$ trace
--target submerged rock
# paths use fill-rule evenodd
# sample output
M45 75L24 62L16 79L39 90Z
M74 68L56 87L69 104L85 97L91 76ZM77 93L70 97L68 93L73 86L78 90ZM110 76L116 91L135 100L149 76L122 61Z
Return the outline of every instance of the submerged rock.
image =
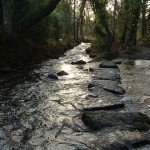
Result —
M75 62L71 62L72 65L85 65L87 63L85 61L81 60Z
M62 76L69 75L68 73L64 71L61 71L57 73L58 76Z
M58 80L59 79L57 75L51 74L50 74L47 76L51 79Z
M103 62L98 66L101 68L118 68L117 64L113 63L115 62L111 62L107 61L109 62L105 61L107 62Z
M121 104L117 104L102 106L94 106L84 107L83 110L86 111L94 111L105 110L109 110L107 111L117 109L124 108L125 104L124 106L124 103L119 103Z
M141 113L137 112L124 112L106 111L84 111L82 115L82 120L85 124L86 125L92 130L100 130L104 128L116 127L117 128L122 129L139 130L143 131L144 130L148 130L150 127L150 118L147 116Z

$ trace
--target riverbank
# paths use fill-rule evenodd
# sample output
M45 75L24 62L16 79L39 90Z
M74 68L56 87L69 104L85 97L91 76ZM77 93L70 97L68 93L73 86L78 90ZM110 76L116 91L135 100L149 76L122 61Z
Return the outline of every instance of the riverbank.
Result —
M0 68L11 67L9 68L14 68L26 66L34 65L43 61L49 58L50 59L57 59L64 54L67 50L72 48L81 43L78 41L79 42L74 42L64 43L60 41L54 42L51 44L47 42L43 42L35 41L29 39L13 38L13 39L5 41L0 43Z

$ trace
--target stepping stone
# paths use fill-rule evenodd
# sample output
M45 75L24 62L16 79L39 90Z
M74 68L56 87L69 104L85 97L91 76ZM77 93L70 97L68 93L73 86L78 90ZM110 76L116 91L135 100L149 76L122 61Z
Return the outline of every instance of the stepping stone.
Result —
M119 129L137 130L143 131L148 130L150 129L150 118L147 116L141 113L137 112L121 112L109 111L105 111L101 110L103 111L84 111L82 114L82 120L85 124L87 126L92 130L97 131L97 130L101 130L105 128L108 128L113 127Z
M83 110L86 111L96 111L102 110L106 110L110 111L108 110L120 109L125 107L124 103L119 103L121 104L117 104L102 106L95 106L83 107Z
M85 61L81 60L75 62L71 62L72 65L85 65L87 63Z
M113 62L102 62L99 66L99 68L118 68L117 64L116 64Z
M125 94L125 91L122 87L118 86L110 87L112 86L109 87L108 85L107 87L103 87L103 89L109 92L116 94L120 94L121 95Z
M58 80L59 79L58 76L57 76L53 74L49 74L48 77L51 79Z
M149 136L147 136L141 132L140 132L136 130L135 131L123 130L111 128L108 129L101 131L103 132L98 133L99 138L96 140L97 146L96 144L96 149L105 150L128 150L132 149L132 150L138 148L138 150L150 150L148 149L150 145L148 144L150 139ZM137 145L136 148L134 146L134 144Z
M94 78L96 80L105 80L118 81L120 83L121 82L121 78L119 73L119 69L109 68L98 68L100 69L95 69L94 73L92 74L92 78Z
M56 74L59 76L63 76L68 75L68 73L64 71L61 71Z
M131 145L132 148L138 148L142 146L149 145L150 145L150 140L144 140L146 139L138 141L137 142L133 142Z
M89 67L89 71L92 72L96 69L90 68Z
M88 88L89 89L96 86L95 84L89 83Z
M116 64L121 64L122 62L122 60L120 59L115 59L111 61Z

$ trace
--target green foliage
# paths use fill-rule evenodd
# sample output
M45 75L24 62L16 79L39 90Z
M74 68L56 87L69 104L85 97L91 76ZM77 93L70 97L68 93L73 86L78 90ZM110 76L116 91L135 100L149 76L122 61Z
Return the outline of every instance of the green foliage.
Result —
M32 27L31 34L32 38L36 40L37 41L41 41L39 42L46 41L44 42L56 41L58 42L60 37L60 33L62 29L62 26L61 26L59 21L56 15L54 14L50 16L41 21L40 23L33 28Z

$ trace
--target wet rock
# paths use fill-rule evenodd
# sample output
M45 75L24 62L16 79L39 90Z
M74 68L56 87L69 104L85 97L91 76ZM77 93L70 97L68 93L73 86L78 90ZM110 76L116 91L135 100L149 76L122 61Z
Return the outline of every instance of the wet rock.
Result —
M63 76L68 75L68 73L64 71L61 71L56 74L59 76Z
M88 88L89 89L96 86L95 84L91 83L89 83Z
M58 76L57 76L53 74L50 74L47 76L51 79L58 80Z
M138 148L142 146L149 145L150 144L150 140L144 140L146 139L138 141L137 141L131 144L131 147L134 148Z
M122 60L120 59L115 59L111 61L116 64L121 64L122 62Z
M75 68L80 69L84 69L84 67L82 66L78 66Z
M143 140L131 141L121 143L117 142L114 142L102 149L105 150L109 150L107 149L112 150L130 150L132 147L132 149L135 148L133 149L140 148L143 146L149 145L150 144L150 140L144 139Z
M128 146L126 144L122 143L119 143L115 142L111 144L106 147L103 148L103 150L129 150Z
M120 83L121 82L121 78L119 73L119 69L105 68L98 68L100 69L95 69L94 74L91 76L96 80L105 80L118 81Z
M135 61L133 60L129 60L123 63L130 66L134 66L135 65Z
M98 66L101 68L118 68L118 66L113 62L103 62Z
M142 131L147 130L150 128L150 118L147 116L141 113L137 112L124 112L106 111L84 111L82 115L82 120L85 124L86 125L92 130L99 130L110 127L113 127L121 129L140 130Z
M72 65L85 65L87 63L85 61L81 60L75 62L71 62Z
M13 73L17 71L15 69L5 68L0 68L0 74L4 74Z
M132 131L126 130L122 130L115 128L117 129L112 128L109 128L105 129L100 131L102 132L97 132L98 137L99 137L96 142L96 147L97 145L98 149L105 150L121 150L125 149L129 150L129 149L131 150L132 149L131 145L134 143L137 143L141 141L145 141L149 140L149 137L144 135L143 132L140 132L136 130ZM147 147L149 145L147 145L143 147L139 147L141 148L140 150Z
M120 86L116 86L112 87L113 86L106 86L108 87L103 87L103 89L109 92L116 94L120 94L121 95L125 94L125 90L121 87Z
M86 111L93 111L106 110L111 110L124 108L125 104L124 106L124 103L119 103L121 104L117 104L102 106L96 106L84 107L83 110Z
M95 70L93 68L89 68L89 71L92 72Z

